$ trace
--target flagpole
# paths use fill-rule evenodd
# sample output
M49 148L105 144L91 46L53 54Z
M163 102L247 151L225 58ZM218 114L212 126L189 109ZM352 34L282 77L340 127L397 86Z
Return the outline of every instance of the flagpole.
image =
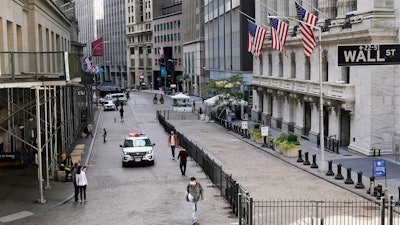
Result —
M252 17L238 9L236 9L239 13L252 20L255 22L256 21L255 18ZM260 24L266 28L268 28L270 27L262 23Z
M323 55L321 41L322 43L322 32L321 27L315 26L305 22L292 17L267 16L270 18L278 18L276 19L282 18L297 21L297 22L305 24L313 28L313 29L317 29L319 34L319 41L318 45L319 51L319 85L320 89L319 94L320 122L320 131L319 135L320 141L320 148L321 154L320 169L322 172L326 172L327 168L327 163L325 159L324 138L324 133L323 112L323 94L322 73L322 63Z

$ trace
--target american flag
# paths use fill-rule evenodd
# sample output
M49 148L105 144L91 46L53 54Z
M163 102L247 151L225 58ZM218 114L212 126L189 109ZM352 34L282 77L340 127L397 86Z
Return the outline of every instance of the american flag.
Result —
M275 18L270 18L270 24L271 42L271 46L272 48L282 52L284 52L284 46L286 42L286 39L289 25L280 20Z
M259 59L262 48L264 41L265 36L266 34L266 30L258 26L254 23L252 21L248 20L248 52L251 52L256 59Z
M295 1L298 19L304 22L305 23L300 23L300 28L302 36L303 46L305 52L305 56L308 57L310 56L316 44L316 43L313 31L315 27L318 20L318 18L317 17L306 10L300 5L296 2Z

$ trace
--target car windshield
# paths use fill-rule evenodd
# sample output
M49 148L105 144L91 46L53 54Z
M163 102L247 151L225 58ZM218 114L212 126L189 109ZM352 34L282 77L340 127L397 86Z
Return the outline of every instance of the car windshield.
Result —
M142 147L151 146L151 143L149 139L136 139L132 140L125 140L124 143L124 147Z

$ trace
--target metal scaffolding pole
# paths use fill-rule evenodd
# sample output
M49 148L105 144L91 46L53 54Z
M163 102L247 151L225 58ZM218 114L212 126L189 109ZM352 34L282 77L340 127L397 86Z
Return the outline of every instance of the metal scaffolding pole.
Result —
M45 133L44 131L45 139L45 154L46 158L45 161L46 165L45 166L46 172L45 170L46 178L46 184L45 189L51 189L51 187L49 183L49 160L48 135L48 112L47 91L47 86L44 86L44 92L43 90L44 96L44 115Z
M40 112L40 95L39 86L35 86L36 107L36 121L37 145L38 166L38 174L39 190L40 198L38 199L38 203L43 204L47 202L44 198L43 193L43 185L42 166L42 155L41 140L40 135L41 137L40 117L41 119Z

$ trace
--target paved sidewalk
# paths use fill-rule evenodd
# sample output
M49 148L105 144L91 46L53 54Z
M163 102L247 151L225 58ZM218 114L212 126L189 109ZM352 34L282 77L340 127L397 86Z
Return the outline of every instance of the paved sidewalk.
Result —
M387 183L388 193L399 199L400 173L400 163L395 161L393 155L374 157L361 156L350 152L342 148L339 155L325 150L325 159L333 161L332 171L337 175L337 164L341 163L344 180L336 180L334 176L327 176L319 169L315 169L297 162L297 158L288 158L268 148L261 147L261 145L234 132L228 130L216 123L199 120L196 113L186 113L184 117L179 112L176 116L169 114L167 121L173 125L178 131L200 146L220 165L226 173L230 174L256 199L300 199L333 200L356 198L360 197L372 200L377 200L366 193L370 185L369 178L372 174L373 166L373 160L385 160L387 173L386 182L384 177L376 177L376 184L380 181L385 189ZM309 161L312 162L312 155L316 155L318 165L320 161L320 148L315 144L301 138L303 153L309 152ZM362 184L366 187L362 189L354 188L358 181L357 172L362 172ZM355 184L344 184L347 177L347 168L352 168L351 178ZM273 137L277 137L280 132L272 128ZM196 102L197 109L202 106L201 100Z

